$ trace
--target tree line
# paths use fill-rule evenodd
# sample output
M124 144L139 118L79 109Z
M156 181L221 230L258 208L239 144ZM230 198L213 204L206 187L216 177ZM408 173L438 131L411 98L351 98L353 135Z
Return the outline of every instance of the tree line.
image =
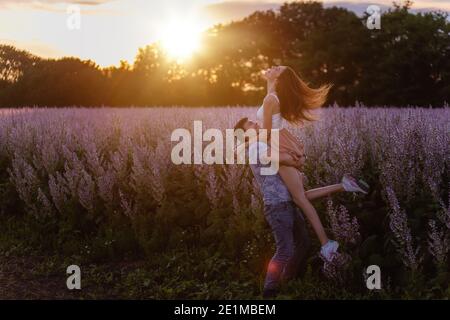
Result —
M359 17L349 10L337 7L325 8L321 2L298 1L282 4L278 10L257 11L241 20L225 24L217 24L202 34L202 49L193 55L187 63L180 63L170 59L157 42L139 49L133 64L121 61L120 66L101 68L92 61L69 57L58 59L44 59L7 45L0 45L0 107L37 106L117 106L180 105L197 106L220 105L259 105L265 94L265 84L260 71L274 64L288 65L295 69L304 80L314 87L326 83L333 83L328 103L336 103L342 106L355 105L355 100L368 106L404 106L411 105L441 107L450 99L450 25L445 12L410 13L410 1L402 5L396 4L381 16L381 29L369 30L366 25L367 16Z

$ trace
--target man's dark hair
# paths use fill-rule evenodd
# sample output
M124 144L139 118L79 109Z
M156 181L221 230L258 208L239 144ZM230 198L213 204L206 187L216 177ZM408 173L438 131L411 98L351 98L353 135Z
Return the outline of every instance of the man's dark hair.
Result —
M234 131L241 129L244 133L245 131L244 126L248 121L248 117L243 117L245 118L240 119L236 124L234 128ZM239 141L242 143L246 142L246 139L240 134L238 134L237 137L238 141ZM236 132L235 133L236 135Z
M243 117L245 118L240 119L236 124L234 128L234 130L241 129L245 131L244 126L247 121L248 121L248 117Z

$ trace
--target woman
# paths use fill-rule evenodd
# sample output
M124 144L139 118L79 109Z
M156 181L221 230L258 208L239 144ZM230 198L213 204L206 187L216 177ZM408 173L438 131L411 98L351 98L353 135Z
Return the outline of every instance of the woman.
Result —
M297 159L305 160L304 145L285 128L285 121L294 124L302 124L306 121L312 121L316 119L310 114L312 110L320 108L324 103L331 86L326 84L317 89L313 89L303 82L293 69L287 66L275 66L263 72L263 76L266 80L268 93L257 113L257 118L263 128L268 130L279 129L279 152L287 152ZM325 231L318 215L310 200L337 192L344 191L367 193L368 187L364 182L347 175L343 176L342 183L312 190L305 192L303 184L303 173L294 167L280 166L279 173L297 206L302 210L311 224L321 243L321 254L326 260L331 261L339 246L337 242L329 239Z

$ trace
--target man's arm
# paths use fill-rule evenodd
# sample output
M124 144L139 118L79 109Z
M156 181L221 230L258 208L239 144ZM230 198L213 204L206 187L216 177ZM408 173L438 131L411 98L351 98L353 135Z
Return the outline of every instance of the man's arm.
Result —
M298 169L303 169L303 164L302 158L295 158L290 154L286 152L279 152L279 156L278 160L280 165L294 167ZM260 159L264 158L263 159L268 162L271 161L275 161L275 159L272 159L271 154L271 149L269 146L268 148L265 156L264 154L260 155Z
M279 155L279 161L280 165L294 167L298 169L302 169L303 168L303 164L300 158L294 158L291 154L284 152L280 152Z

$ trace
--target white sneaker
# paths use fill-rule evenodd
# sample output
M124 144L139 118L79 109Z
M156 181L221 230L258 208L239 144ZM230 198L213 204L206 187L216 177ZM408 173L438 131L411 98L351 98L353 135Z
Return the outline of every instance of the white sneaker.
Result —
M360 192L364 194L367 194L369 190L369 186L365 181L356 179L350 175L346 174L343 177L341 182L345 190L345 191L352 192Z
M321 254L327 261L331 262L334 256L337 252L338 246L339 248L339 243L333 240L329 240L326 244L322 246L320 252Z

